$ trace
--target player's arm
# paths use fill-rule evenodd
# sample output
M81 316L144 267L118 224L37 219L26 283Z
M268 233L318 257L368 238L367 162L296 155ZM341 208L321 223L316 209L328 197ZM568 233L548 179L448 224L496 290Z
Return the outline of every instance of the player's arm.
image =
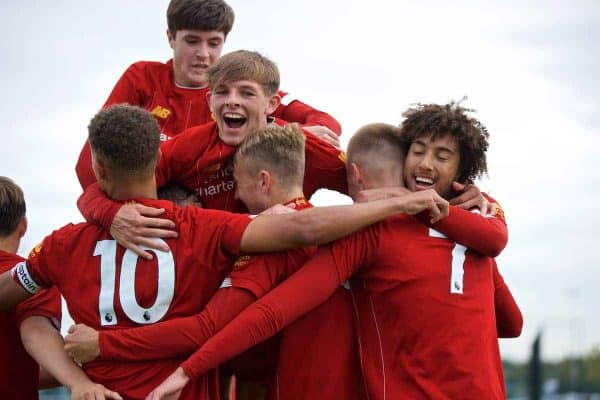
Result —
M308 198L317 190L323 188L337 191L343 194L348 194L348 190L345 161L346 161L346 156L344 152L316 138L313 134L308 132L304 128L305 139L305 172L303 189Z
M63 341L59 331L53 326L48 318L41 316L32 316L23 321L20 328L23 344L28 353L47 371L71 391L71 399L86 399L90 398L101 399L110 399L123 400L119 394L91 381L83 371L66 353L63 348Z
M490 257L497 257L507 244L508 238L508 232L506 224L503 219L497 217L485 216L454 206L450 206L449 217L432 224L432 228L442 233L452 240L465 246L477 252Z
M301 316L316 307L324 301L367 260L371 259L377 251L378 236L375 228L369 228L361 234L357 233L330 245L320 248L315 255L301 268L289 278L246 309L224 328L209 340L187 360L164 382L151 393L151 398L163 398L161 396L181 390L190 379L196 379L211 368L224 362L272 336ZM347 249L354 249L350 253Z
M431 222L436 222L447 215L447 202L433 190L428 190L411 193L402 197L397 197L366 203L339 206L317 207L288 214L272 215L261 215L255 218L246 228L242 236L241 245L241 251L245 253L277 251L293 248L328 243L388 217L399 213L416 214L425 211L430 217Z
M99 331L81 324L70 328L68 334L65 338L65 349L69 355L79 362L86 363L100 357L105 360L136 361L169 358L189 354L196 350L209 338L223 327L256 299L253 294L243 289L235 288L223 288L216 292L201 313L188 317L178 318L141 327L117 330Z
M495 261L494 261L493 269L494 287L495 285L494 298L496 318L497 332L499 338L512 338L520 336L523 324L523 317L521 311L504 280L499 272Z
M13 271L10 270L0 274L0 311L5 311L13 307L34 294L28 291L13 278Z
M286 121L299 123L305 126L320 126L328 128L331 131L339 136L342 131L341 126L335 118L328 114L318 110L296 99L289 100L289 94L282 92L278 92L282 99L281 103L272 115L275 117Z

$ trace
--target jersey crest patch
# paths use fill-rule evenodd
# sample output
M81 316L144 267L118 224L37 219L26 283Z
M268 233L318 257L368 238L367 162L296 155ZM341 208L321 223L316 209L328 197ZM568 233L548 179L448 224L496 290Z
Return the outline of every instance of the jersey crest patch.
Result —
M251 258L251 256L247 255L242 256L238 257L234 264L233 269L240 269L242 268L250 262Z
M32 249L28 256L28 258L33 258L37 256L41 251L42 247L42 242L40 242Z
M347 160L347 156L345 152L341 151L338 155L338 158L344 163L346 163Z
M151 112L154 116L163 119L167 119L171 113L171 111L161 106L156 106Z

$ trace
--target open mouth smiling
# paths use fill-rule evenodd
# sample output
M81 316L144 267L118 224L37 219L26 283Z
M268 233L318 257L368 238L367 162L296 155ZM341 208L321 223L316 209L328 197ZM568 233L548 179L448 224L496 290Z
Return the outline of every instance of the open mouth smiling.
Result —
M226 125L230 128L238 128L242 127L245 123L247 119L246 117L240 114L234 113L226 113L223 115L223 119Z

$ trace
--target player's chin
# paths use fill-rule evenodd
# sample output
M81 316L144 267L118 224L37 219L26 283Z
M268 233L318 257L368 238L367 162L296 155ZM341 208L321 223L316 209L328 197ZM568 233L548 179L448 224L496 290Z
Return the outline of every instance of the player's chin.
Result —
M220 132L220 137L222 141L226 144L230 146L238 146L243 140L246 135L238 129L226 129Z

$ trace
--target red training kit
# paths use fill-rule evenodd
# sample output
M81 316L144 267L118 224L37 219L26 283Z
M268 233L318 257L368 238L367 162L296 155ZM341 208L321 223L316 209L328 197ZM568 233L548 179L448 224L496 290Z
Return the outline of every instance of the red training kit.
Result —
M156 251L154 260L140 259L132 252L119 246L108 232L93 224L66 225L45 238L42 244L32 252L26 264L22 263L13 269L15 280L32 293L43 287L56 285L64 297L74 321L102 330L110 330L150 324L173 318L197 314L205 306L231 268L233 256L238 254L242 235L251 220L248 216L192 207L179 208L168 201L138 200L146 206L165 208L165 217L174 221L179 232L179 238L165 240L171 251L167 253ZM92 379L130 399L142 399L177 368L182 359L173 358L159 362L142 361L118 362L101 360L86 364L86 372ZM218 378L212 371L183 391L181 399L204 399L212 393L218 393Z

